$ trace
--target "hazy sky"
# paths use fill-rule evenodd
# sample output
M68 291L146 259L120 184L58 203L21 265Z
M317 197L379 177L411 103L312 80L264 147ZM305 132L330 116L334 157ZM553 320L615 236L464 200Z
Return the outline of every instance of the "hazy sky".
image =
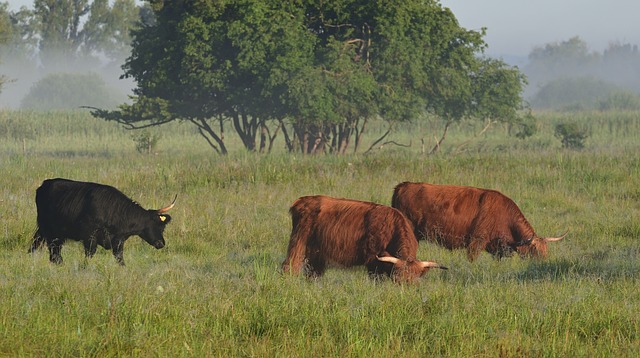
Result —
M640 0L463 0L441 0L442 5L451 9L463 27L476 30L486 26L487 32L485 40L489 45L488 54L492 56L521 56L526 57L534 46L540 46L552 42L564 41L575 36L582 38L593 51L601 51L611 42L631 43L640 45ZM15 10L24 5L31 8L34 0L8 0L10 9Z
M488 28L485 40L489 46L487 53L493 56L508 55L527 56L534 46L542 46L551 42L565 41L577 35L588 44L590 50L600 52L612 42L628 43L640 45L640 0L457 0L441 0L442 5L451 9L458 19L461 26L468 29L477 30L483 27Z

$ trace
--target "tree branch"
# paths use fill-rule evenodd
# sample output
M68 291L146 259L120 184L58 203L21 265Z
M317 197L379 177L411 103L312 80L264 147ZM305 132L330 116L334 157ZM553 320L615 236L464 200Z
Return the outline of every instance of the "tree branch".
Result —
M219 149L209 138L201 127L198 127L198 131L199 133L208 143L216 152L216 153L220 154L220 150Z
M151 127L158 126L168 123L176 119L171 118L143 125L136 125L133 123L122 118L121 116L115 115L115 111L110 111L90 106L80 106L79 108L91 109L92 116L101 118L107 121L113 121L124 126L128 130L132 130L143 129Z
M379 143L391 133L392 129L393 126L390 124L386 132L379 138L371 144L371 146L362 154L366 154L368 153ZM380 148L385 145L383 144Z
M409 144L405 144L399 143L395 141L386 141L376 148L376 149L380 150L381 149L385 146L389 144L392 144L397 146L402 147L408 148L412 146L412 142L410 140ZM368 154L373 148L373 146L367 150L364 154Z
M433 154L437 153L439 150L442 142L445 140L447 132L450 126L453 122L450 120L446 122L444 130L440 140L437 140L436 138L436 143L435 145L429 153L430 155Z
M481 135L488 130L491 126L493 124L497 123L497 121L493 121L489 120L488 122L480 132L474 135L474 139L475 138ZM473 140L471 139L469 139L465 141L457 146L455 151L456 153L460 152L461 148L462 148L467 145Z

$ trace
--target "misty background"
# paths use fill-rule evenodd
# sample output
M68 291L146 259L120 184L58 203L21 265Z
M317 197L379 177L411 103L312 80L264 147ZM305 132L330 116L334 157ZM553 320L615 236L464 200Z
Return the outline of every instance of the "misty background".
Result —
M529 79L523 97L535 108L578 109L602 109L612 102L631 102L631 107L640 102L640 55L637 50L640 39L636 18L640 10L640 2L627 0L604 2L590 0L540 1L534 3L522 0L507 2L496 0L473 2L462 0L442 0L440 4L451 9L463 27L473 30L486 28L487 56L497 58L519 68ZM67 2L81 6L62 9L50 7L44 0L13 0L0 5L0 30L7 29L0 48L0 72L5 82L0 93L0 108L67 108L82 105L111 108L128 100L135 85L130 79L119 79L123 72L121 67L131 50L129 32L139 18L147 13L143 2L131 0L103 0Z
M640 109L640 56L638 52L640 33L637 19L640 12L640 0L614 0L605 2L597 0L541 0L534 2L523 0L502 1L498 0L471 1L465 0L441 0L442 5L451 9L463 27L473 30L486 29L485 41L488 45L486 55L500 59L519 68L529 78L523 97L535 108L572 109L615 109Z
M144 7L134 0L91 0L69 1L27 0L23 1L0 2L0 72L4 82L0 96L0 108L24 108L39 109L76 108L82 105L111 108L128 100L136 83L129 79L120 79L123 72L121 67L131 52L130 30L135 27L140 19L144 20Z

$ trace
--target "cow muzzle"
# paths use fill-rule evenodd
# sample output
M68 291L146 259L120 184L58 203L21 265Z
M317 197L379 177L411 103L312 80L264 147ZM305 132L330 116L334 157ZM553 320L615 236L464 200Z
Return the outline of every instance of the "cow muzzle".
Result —
M161 241L156 241L153 245L156 249L160 249L164 247L165 246L165 242Z

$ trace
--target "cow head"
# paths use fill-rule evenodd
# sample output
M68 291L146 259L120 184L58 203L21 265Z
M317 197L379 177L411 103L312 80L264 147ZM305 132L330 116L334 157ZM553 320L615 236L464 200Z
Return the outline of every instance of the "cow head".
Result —
M381 257L377 257L378 261L392 263L393 267L391 271L391 277L396 282L405 282L410 283L414 282L425 274L431 268L449 269L432 261L426 261L414 260L410 261L404 260L391 256L383 256Z
M148 210L151 219L151 223L145 226L142 232L139 236L148 243L158 249L164 248L165 244L163 233L166 226L171 220L171 216L165 213L170 210L175 204L177 198L177 194L176 196L171 204L158 210Z
M567 231L559 237L546 238L542 238L535 236L530 239L525 241L517 246L516 250L521 257L546 258L548 254L548 243L562 240L567 234Z

